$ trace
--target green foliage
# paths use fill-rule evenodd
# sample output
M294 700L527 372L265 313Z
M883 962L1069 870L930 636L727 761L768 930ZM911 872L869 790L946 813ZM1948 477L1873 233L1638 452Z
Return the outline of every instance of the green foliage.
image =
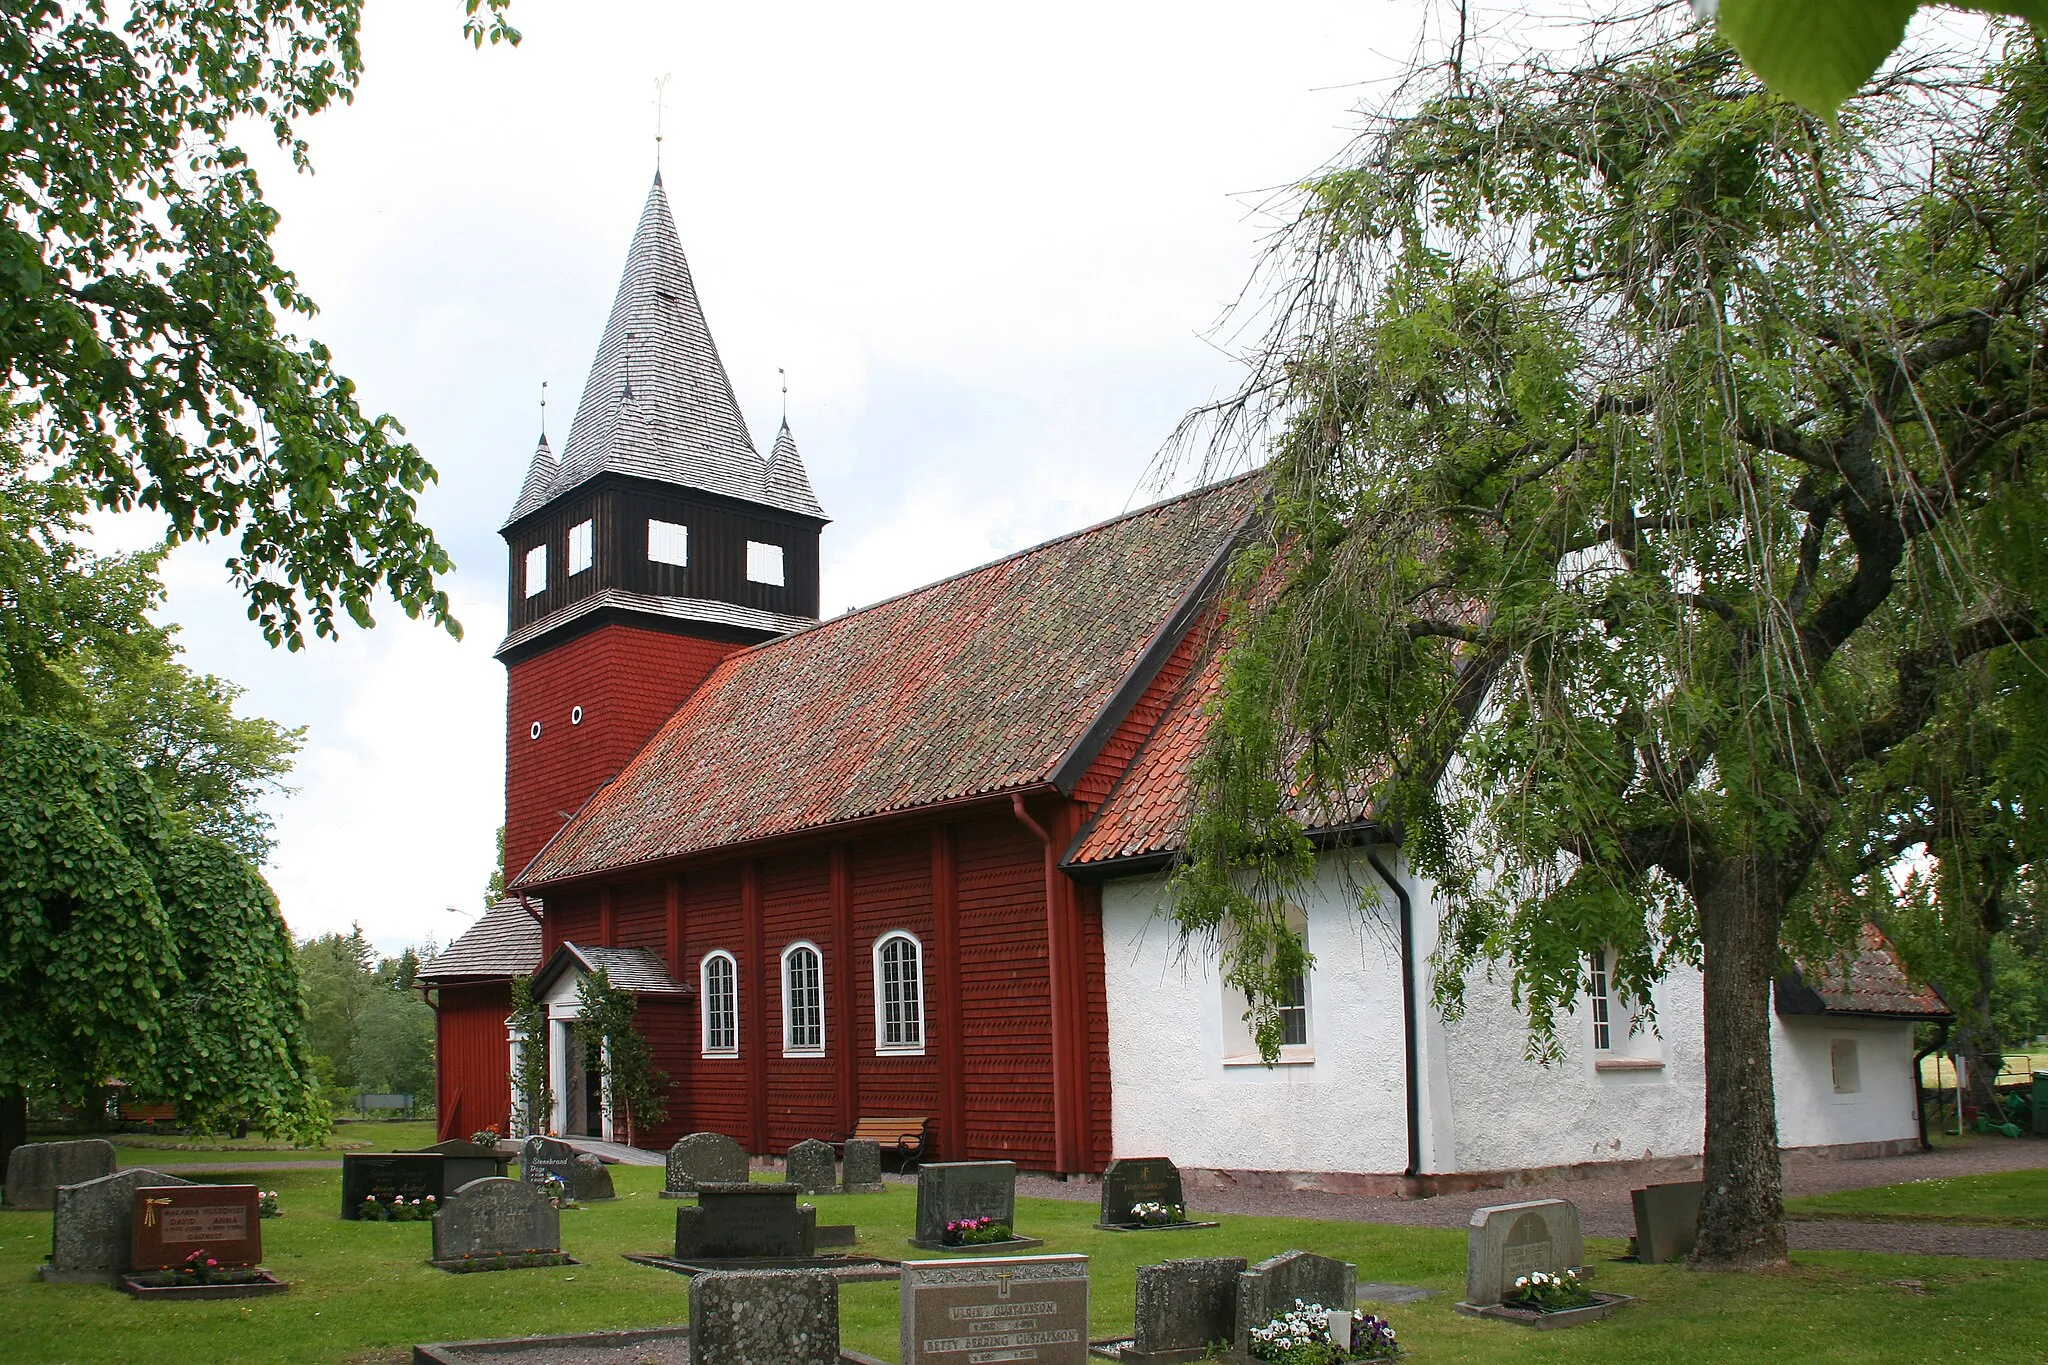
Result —
M511 1006L507 1024L511 1033L522 1040L511 1077L515 1103L512 1119L518 1137L547 1133L553 1098L549 1082L547 1013L545 1003L533 997L531 976L517 975L510 982Z
M303 987L309 1026L310 1047L315 1056L326 1059L327 1069L342 1092L351 1092L359 1088L351 1044L360 1018L374 986L375 952L358 923L347 936L331 933L300 943L297 949L297 968Z
M634 1131L652 1131L664 1120L669 1076L653 1065L651 1049L633 1022L638 1004L630 992L612 986L606 972L601 968L578 982L578 1033L586 1045L585 1067L602 1070L610 1102L630 1144Z
M373 991L358 1019L349 1050L354 1073L364 1090L413 1094L427 1100L435 1093L435 1021L432 1009L410 989L382 988Z
M487 883L484 901L487 909L494 906L504 897L505 891L505 827L502 823L497 830L495 838L495 857Z
M277 219L236 136L259 128L307 167L298 122L351 97L361 76L360 0L142 0L110 14L107 5L28 0L0 8L0 159L0 365L33 445L58 464L61 484L107 508L149 507L166 517L170 542L236 534L229 570L269 640L299 647L307 617L318 633L333 634L340 614L368 626L372 595L383 588L408 612L458 630L435 578L452 565L416 512L416 498L435 473L390 416L367 417L325 346L291 333L281 319L315 310L271 248ZM508 0L463 0L469 38L517 41L503 19Z
M344 1104L363 1091L433 1094L436 1037L432 1010L414 991L422 954L409 946L396 956L380 958L358 924L346 935L331 933L301 942L296 949L297 969L303 981L309 1022L310 1048L333 1100ZM428 957L436 950L431 942L425 946Z
M1923 6L1923 0L1719 0L1695 7L1716 10L1719 29L1741 54L1745 62L1774 92L1795 100L1815 114L1831 117L1843 102L1865 85L1902 42L1909 22ZM2048 7L2039 0L1947 0L1946 7L2021 17L2037 25L2048 22Z

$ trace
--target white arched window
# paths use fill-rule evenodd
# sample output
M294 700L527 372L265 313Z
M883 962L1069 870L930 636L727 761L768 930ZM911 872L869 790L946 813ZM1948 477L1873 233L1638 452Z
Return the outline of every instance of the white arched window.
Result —
M782 955L784 1055L822 1055L824 1048L824 1012L821 956L815 945L800 941L789 946Z
M899 930L883 936L875 946L876 1052L921 1054L924 1047L924 994L922 982L922 946L916 938Z
M700 964L703 1054L708 1057L729 1057L738 1055L737 963L730 953L720 950L707 954Z

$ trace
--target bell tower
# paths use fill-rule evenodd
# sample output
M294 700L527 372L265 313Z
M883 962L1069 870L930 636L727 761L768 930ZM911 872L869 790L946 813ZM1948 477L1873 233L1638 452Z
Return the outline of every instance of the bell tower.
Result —
M615 775L722 658L739 649L811 625L819 613L819 539L826 521L785 421L765 461L750 438L702 311L658 172L636 229L615 300L559 460L543 435L501 534L508 545L508 634L496 653L508 668L506 878L511 881L595 791Z

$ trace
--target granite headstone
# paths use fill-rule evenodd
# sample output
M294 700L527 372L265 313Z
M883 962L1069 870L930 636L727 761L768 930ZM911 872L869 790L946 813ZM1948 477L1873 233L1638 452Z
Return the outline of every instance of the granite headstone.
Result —
M78 1184L112 1174L117 1168L117 1154L113 1144L102 1139L24 1144L13 1149L6 1166L4 1190L0 1190L0 1207L23 1210L52 1210L56 1191L60 1186Z
M466 1257L520 1255L529 1252L558 1252L560 1248L560 1214L552 1202L536 1185L501 1177L485 1177L464 1185L450 1197L433 1219L433 1260L456 1261Z
M1150 1202L1176 1207L1184 1206L1181 1176L1175 1164L1166 1157L1121 1158L1111 1162L1104 1172L1101 1183L1099 1223L1112 1227L1130 1226L1138 1221L1132 1213L1134 1204Z
M588 1153L578 1153L570 1167L569 1185L572 1197L579 1202L588 1202L614 1199L617 1194L608 1168L598 1156Z
M1230 1340L1235 1329L1240 1277L1249 1267L1245 1258L1176 1259L1137 1269L1134 1340L1122 1355L1128 1361L1199 1359L1211 1341Z
M1479 1208L1469 1220L1466 1303L1475 1308L1497 1305L1511 1293L1517 1279L1537 1271L1555 1274L1583 1266L1584 1252L1577 1209L1571 1202L1558 1198Z
M479 1179L506 1176L512 1157L493 1148L458 1138L411 1151L421 1154L438 1155L443 1159L442 1187L438 1194L440 1202L444 1202L463 1186Z
M791 1146L785 1158L785 1181L811 1194L833 1194L836 1181L836 1165L833 1151L828 1143L808 1138Z
M802 1270L715 1271L695 1277L689 1291L689 1340L691 1365L839 1365L837 1281L826 1272Z
M1696 1241L1704 1182L1695 1181L1653 1185L1632 1191L1636 1231L1636 1254L1639 1264L1658 1264L1681 1259L1690 1253Z
M1249 1267L1239 1277L1236 1329L1232 1336L1240 1352L1248 1349L1251 1330L1262 1326L1299 1301L1329 1309L1350 1311L1356 1302L1356 1266L1307 1251L1292 1250Z
M355 1220L365 1199L374 1198L384 1204L398 1197L410 1201L423 1201L430 1197L438 1201L448 1192L445 1187L444 1157L436 1153L347 1153L342 1157L342 1218Z
M675 1259L685 1262L708 1260L808 1258L816 1254L816 1207L799 1202L800 1188L788 1183L699 1184L696 1205L677 1209Z
M700 1183L742 1183L749 1179L748 1155L735 1140L722 1134L698 1131L679 1139L667 1153L665 1188L661 1195L667 1199L692 1196Z
M72 1283L112 1282L129 1268L136 1191L144 1188L189 1185L182 1178L145 1168L135 1168L76 1184L58 1187L54 1202L51 1257L39 1272L45 1281Z
M1040 1365L1084 1365L1088 1354L1088 1259L1080 1254L904 1262L900 1271L900 1360L903 1365L968 1365L972 1362L1030 1361Z
M914 1245L932 1250L943 1246L946 1224L963 1219L987 1217L1014 1228L1016 1166L1014 1161L987 1161L926 1163L919 1167L918 1176Z
M843 1193L882 1193L886 1188L881 1176L880 1144L869 1139L850 1139L843 1144L841 1179Z
M257 1186L181 1184L139 1187L135 1192L128 1269L138 1271L178 1268L196 1252L227 1267L253 1267L262 1260L262 1241Z

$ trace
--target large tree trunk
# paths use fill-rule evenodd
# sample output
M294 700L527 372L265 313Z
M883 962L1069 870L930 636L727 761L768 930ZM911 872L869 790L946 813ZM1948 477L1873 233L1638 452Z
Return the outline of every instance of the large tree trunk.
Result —
M25 1144L27 1140L27 1114L26 1095L20 1092L0 1091L0 1179L4 1179L9 1156L15 1147Z
M1690 1263L1698 1268L1735 1269L1783 1264L1787 1258L1770 1039L1770 990L1778 952L1784 898L1774 869L1752 856L1728 859L1694 887L1704 950L1704 1002L1706 1089L1704 1183L1698 1238Z
M1992 989L1994 973L1987 940L1971 957L1977 985L1972 1001L1961 1022L1954 1050L1967 1061L1966 1091L1963 1102L1985 1112L1998 1111L1998 1104L1995 1087L2004 1062L2002 1042L1992 1020ZM2003 1112L1993 1112L1994 1119L2003 1119Z

